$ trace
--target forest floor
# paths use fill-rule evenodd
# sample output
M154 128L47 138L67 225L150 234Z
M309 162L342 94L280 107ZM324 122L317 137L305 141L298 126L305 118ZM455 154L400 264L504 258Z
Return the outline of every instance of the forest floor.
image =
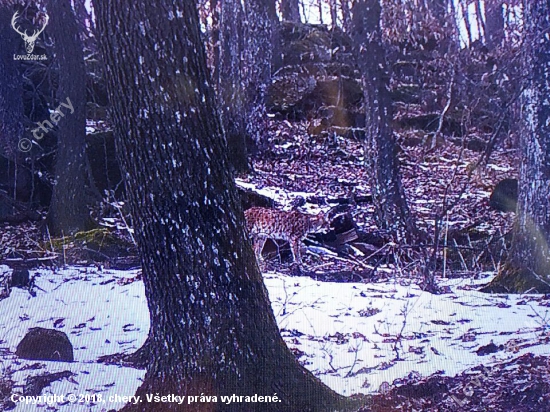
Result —
M440 233L447 233L444 246L455 246L455 254L450 251L438 260L438 285L446 285L450 302L439 308L434 295L424 309L419 303L424 292L412 293L414 303L404 304L392 319L402 319L402 330L384 334L376 326L374 332L395 345L394 356L374 355L383 359L377 366L352 367L342 376L332 364L347 357L332 350L325 351L325 374L348 378L368 371L369 377L362 386L379 388L367 411L550 411L550 351L546 347L550 341L550 317L548 295L499 295L492 297L475 291L487 284L497 271L504 259L515 214L496 211L489 207L489 195L500 180L517 176L517 146L511 139L503 142L490 156L489 160L478 165L483 152L468 150L468 142L484 136L469 136L468 141L446 142L430 150L422 145L423 131L400 131L398 137L403 186L412 212L420 228L433 236L436 222L434 217L446 210ZM311 138L306 131L307 126L280 122L274 129L271 152L261 154L254 163L254 174L246 182L260 192L287 206L297 202L295 198L301 196L317 204L319 199L366 198L370 194L368 175L360 142L335 136L332 140ZM354 262L366 262L365 254L360 253L344 262L326 254L310 253L313 257L312 271L314 278L335 281L360 281L378 286L392 280L402 286L415 279L414 264L402 264L397 257L391 264L376 267L365 277L365 266ZM354 204L353 219L364 231L375 231L372 204ZM432 345L434 341L421 325L410 328L412 312L419 314L418 322L442 325L446 333L431 335L450 346L440 351ZM321 340L347 342L351 335L343 336L340 330ZM357 313L368 317L378 314L376 309L369 305ZM398 379L387 371L400 368L401 361L408 365ZM428 319L449 309L452 320ZM471 324L471 315L460 318L459 313L480 315L479 325ZM527 343L525 332L535 332L537 344ZM412 353L421 354L414 367L406 360ZM299 332L282 329L288 343ZM357 346L347 352L355 354L355 360L364 358ZM391 298L385 297L382 311L388 315ZM444 335L457 327L465 333L451 337ZM491 306L499 308L494 316L484 311ZM324 378L329 387L339 387L336 382ZM531 313L517 311L523 305L530 307ZM509 352L503 357L489 355L500 351ZM423 370L422 363L441 369ZM455 355L450 354L450 348L462 347ZM295 353L304 355L303 346L298 346ZM391 385L378 379L386 374ZM285 299L294 295L285 289ZM508 327L496 332L508 320ZM403 346L402 338L412 340ZM409 353L400 355L398 347ZM462 302L460 290L466 291ZM372 346L378 350L379 342Z
M444 216L439 228L446 254L444 262L442 252L437 252L439 265L436 270L441 274L449 275L456 274L467 275L484 270L498 270L507 247L506 236L512 228L514 214L495 211L489 207L489 197L496 183L505 178L517 177L517 151L509 148L512 142L502 142L504 147L493 152L488 162L472 170L482 153L472 151L459 144L447 142L428 151L422 144L422 133L414 130L400 132L398 137L402 179L409 206L419 227L433 238L437 214ZM267 145L270 149L256 156L253 163L253 173L236 180L241 187L260 193L274 200L281 209L303 204L302 210L314 213L320 208L326 211L342 202L348 203L353 220L364 234L378 232L373 218L374 208L370 200L369 173L365 165L362 142L335 136L331 138L312 137L307 134L307 123L273 122L271 138ZM348 249L350 260L318 256L319 261L311 269L321 275L328 276L339 270L365 272L366 252L374 248L355 243L354 248ZM398 259L398 253L386 250L383 255L393 254L392 259ZM385 272L389 267L378 267L378 271ZM412 273L406 271L409 279Z
M480 155L452 142L428 150L417 142L423 137L412 131L399 133L403 182L410 206L421 229L434 233L434 216L450 203L454 205L443 220L442 232L455 241L444 259L442 252L435 272L443 294L434 295L419 289L418 262L406 260L394 244L377 251L376 265L369 258L365 245L354 244L344 257L322 247L310 247L305 258L307 276L293 276L289 262L275 258L266 262L264 277L281 332L297 359L337 392L347 395L362 393L374 396L369 411L550 411L550 332L549 295L487 295L477 290L492 279L503 258L514 215L491 210L488 201L493 186L501 179L518 175L513 161L519 156L504 144L483 168L470 172ZM106 399L113 394L132 396L145 372L125 366L96 363L100 356L122 352L131 353L145 341L149 317L138 269L119 271L107 262L86 261L76 250L84 246L68 241L61 254L47 247L35 225L26 224L13 227L6 225L0 231L3 256L8 264L19 264L26 259L56 258L57 266L42 265L31 270L36 282L35 297L25 290L14 288L10 297L0 301L0 359L5 377L0 393L4 398L4 408L15 406L16 411L32 410L23 404L9 405L9 393L24 393L30 376L69 370L72 375L43 388L43 394L96 393ZM335 199L368 199L370 192L361 143L350 139L309 137L304 124L276 121L273 126L269 150L255 156L252 174L237 178L238 185L271 197L283 209L299 203L304 211L327 210ZM52 327L66 332L75 349L75 363L24 361L14 356L15 348L30 326ZM375 232L372 204L366 201L352 204L350 213L362 233ZM118 409L123 405L84 402L50 406L48 410L80 411ZM127 239L126 226L115 216L103 221L110 227L116 226Z
M477 292L477 288L492 278L485 273L474 279L437 279L449 293L434 295L423 291L416 285L403 279L389 279L372 283L343 283L314 280L307 276L292 276L270 271L264 276L274 312L283 337L299 361L332 389L344 395L362 394L373 395L371 411L545 411L549 401L550 380L548 311L550 297L538 295L494 295ZM115 395L132 396L146 373L127 364L106 364L97 361L101 357L118 353L132 353L145 342L149 326L149 315L139 269L127 270L100 269L92 266L69 266L62 269L37 269L30 271L35 278L34 296L24 289L14 288L10 296L0 301L0 331L0 361L4 377L3 410L26 411L40 409L19 403L13 405L8 401L11 394L31 394L38 376L46 377L40 390L43 395L90 395L73 404L69 401L49 405L47 410L103 412L123 406L109 400ZM51 362L24 360L15 355L15 349L30 328L37 326L56 329L67 334L74 348L74 362ZM0 266L0 273L8 268Z

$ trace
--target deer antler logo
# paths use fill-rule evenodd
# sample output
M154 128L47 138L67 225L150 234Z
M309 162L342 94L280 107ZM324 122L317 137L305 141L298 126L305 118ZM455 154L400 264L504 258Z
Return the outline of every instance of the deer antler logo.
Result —
M34 31L32 35L27 35L26 31L22 32L21 30L16 27L17 22L16 22L20 12L16 12L13 16L11 23L14 30L19 34L20 34L25 43L25 47L28 54L30 54L34 51L35 43L38 37L44 30L48 23L49 17L46 13L45 15L45 20L41 29Z

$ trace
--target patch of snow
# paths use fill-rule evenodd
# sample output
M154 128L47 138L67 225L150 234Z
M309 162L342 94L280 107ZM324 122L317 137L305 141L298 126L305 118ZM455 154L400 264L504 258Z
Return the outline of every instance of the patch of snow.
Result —
M512 172L513 169L509 167L505 166L498 165L490 163L486 165L487 168L495 171L506 172Z
M236 178L235 181L236 185L244 189L253 191L272 200L281 205L281 210L287 210L292 209L292 202L299 197L306 198L318 195L312 192L290 192L282 190L280 187L272 187L268 186L259 188L256 184L243 181L242 179ZM317 205L307 204L308 213L317 214L322 210Z
M339 393L346 395L376 392L381 384L405 377L413 370L425 377L439 371L451 377L478 364L489 365L526 354L550 355L550 347L541 335L549 309L537 305L541 295L493 295L476 292L476 287L489 281L492 275L486 273L476 280L454 279L439 279L439 285L449 287L449 294L432 295L403 280L372 284L319 282L308 277L293 277L271 272L264 275L275 316L287 345L303 353L298 359L325 383ZM123 404L108 403L112 395L132 396L144 377L144 371L123 367L94 363L100 356L122 352L131 353L144 344L149 328L149 315L142 281L127 282L140 271L97 270L93 267L70 267L60 270L38 270L33 272L36 276L36 297L31 297L27 291L14 288L9 298L0 301L0 361L4 370L14 370L15 391L20 392L27 376L68 370L76 373L74 377L55 382L43 390L43 395L100 394L105 403L55 404L48 410L77 411L102 411L122 408ZM14 354L16 347L30 327L54 328L66 332L74 348L75 363L20 360ZM487 356L478 356L476 350L491 342L503 346L503 350ZM36 410L40 405L17 404L16 412Z
M137 270L127 271L107 270L101 273L94 268L71 267L54 272L47 270L39 270L32 273L36 275L36 297L32 297L27 291L13 287L10 297L0 301L0 350L2 354L0 360L4 370L8 368L12 370L17 392L23 387L27 376L58 372L68 370L76 374L73 378L56 382L42 391L44 395L52 394L62 395L66 398L69 394L101 394L107 401L111 395L133 395L144 376L144 371L116 366L94 363L99 356L123 352L132 353L144 343L149 329L149 315L145 299L143 283L136 281L125 285L125 280L138 274ZM20 360L14 355L17 345L32 326L55 329L65 332L73 345L75 363ZM55 404L56 410L74 411L107 410L113 408L120 409L123 405L107 403L95 406L88 403ZM29 411L45 405L27 405L17 402L16 412ZM36 368L28 369L30 365L40 365Z

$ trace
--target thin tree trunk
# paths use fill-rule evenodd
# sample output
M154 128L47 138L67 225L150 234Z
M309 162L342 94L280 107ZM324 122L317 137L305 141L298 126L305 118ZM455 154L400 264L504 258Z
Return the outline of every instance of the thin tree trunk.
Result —
M281 0L281 11L282 19L286 21L297 22L301 22L301 17L299 7L299 0Z
M469 21L468 3L467 1L461 0L460 2L460 6L462 11L463 19L465 26L467 37L467 46L469 47L472 43L473 39L472 36L470 20Z
M482 42L482 38L486 40L487 37L485 24L483 19L483 15L481 7L481 2L482 1L478 0L474 3L475 5L476 18L478 33L478 37Z
M356 57L361 71L363 86L365 92L366 124L365 156L370 174L370 184L375 206L375 220L379 227L390 231L396 241L414 242L419 234L407 204L400 178L395 139L391 125L393 114L390 94L388 89L389 75L380 27L380 20L381 8L378 0L356 0L353 9L353 25L352 36Z
M228 145L228 153L230 162L236 172L241 173L248 171L247 142L246 126L245 89L242 67L243 43L244 31L243 22L244 14L240 0L223 0L221 4L220 25L220 58L218 84L218 94L221 107L221 117Z
M86 75L83 50L76 19L72 9L70 0L50 0L48 4L48 10L52 17L49 27L55 42L56 59L59 66L59 86L57 92L58 107L60 113L57 124L58 130L58 138L56 162L56 180L46 222L51 235L58 236L69 234L89 229L93 227L87 204L88 198L86 194L87 176L85 154L86 120ZM60 106L64 104L71 107Z
M431 13L442 26L443 27L446 21L447 17L447 6L450 0L428 0L426 5L428 9L429 9Z
M343 27L344 31L348 32L351 26L351 13L349 4L349 0L340 0L341 10L342 10L343 22Z
M22 94L23 90L22 77L19 73L17 67L18 62L14 60L13 55L18 53L22 49L23 41L19 35L11 28L11 20L14 14L14 9L10 6L3 3L0 7L0 119L0 154L10 159L15 160L21 153L18 147L21 141L25 137L23 122L24 110ZM26 146L21 148L26 151Z
M335 0L330 0L329 4L330 10L331 19L331 23L332 29L336 27L338 23L338 14L337 1Z
M485 2L486 14L486 40L488 48L492 50L500 46L504 37L504 28L503 5L503 0L491 0Z
M10 194L14 200L18 198L19 168L18 162L24 154L32 149L31 140L25 135L24 122L23 85L22 78L18 70L18 63L12 56L21 50L24 43L20 36L11 28L11 20L15 11L7 2L0 5L0 79L3 79L0 83L0 155L6 158L3 164L1 181L8 187L13 187ZM7 213L13 213L12 209Z
M248 106L246 124L248 135L255 145L263 147L267 139L268 128L266 102L268 88L270 83L274 57L274 46L277 36L277 20L275 4L272 0L250 0L245 3L246 27L246 34L244 48L244 68L246 81L247 99Z

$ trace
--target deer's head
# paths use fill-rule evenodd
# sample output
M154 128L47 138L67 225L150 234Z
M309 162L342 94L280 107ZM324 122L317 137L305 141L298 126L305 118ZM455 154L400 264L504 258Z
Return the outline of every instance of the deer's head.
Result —
M32 35L28 35L26 31L21 31L17 26L17 19L19 16L19 12L16 12L13 16L11 23L14 30L19 34L20 34L25 43L25 47L28 54L30 54L34 51L35 43L39 35L43 32L45 28L48 23L49 18L46 13L44 21L42 28L34 31Z

